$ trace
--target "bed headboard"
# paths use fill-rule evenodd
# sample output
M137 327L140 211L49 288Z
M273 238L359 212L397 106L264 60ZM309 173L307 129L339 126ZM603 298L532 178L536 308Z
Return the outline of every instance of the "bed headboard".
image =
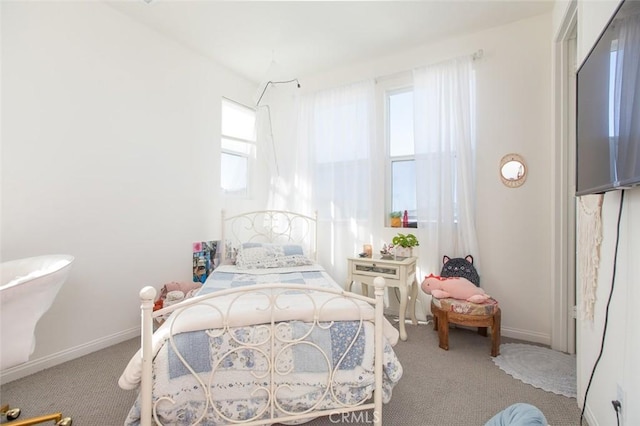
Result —
M226 217L223 209L221 220L222 228L221 233L224 249L223 260L234 256L232 252L244 242L256 242L280 244L289 243L300 244L310 259L317 260L317 238L316 234L317 218L298 213L280 210L265 210L248 212L232 216Z

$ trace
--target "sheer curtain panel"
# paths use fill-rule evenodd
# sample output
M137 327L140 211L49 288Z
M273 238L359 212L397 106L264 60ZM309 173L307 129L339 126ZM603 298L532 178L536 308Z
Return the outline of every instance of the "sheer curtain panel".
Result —
M475 191L474 88L472 58L468 56L455 59L414 70L414 127L417 191L416 195L418 227L421 257L420 262L426 273L440 273L443 254L458 258L471 253L477 261L479 257L475 225Z
M374 224L374 188L372 176L372 166L375 160L375 128L374 81L367 81L301 96L298 118L298 158L296 178L310 183L302 186L310 189L311 210L317 210L319 231L319 259L331 275L338 280L346 279L346 258L362 251L362 242L371 242L372 229L383 224Z

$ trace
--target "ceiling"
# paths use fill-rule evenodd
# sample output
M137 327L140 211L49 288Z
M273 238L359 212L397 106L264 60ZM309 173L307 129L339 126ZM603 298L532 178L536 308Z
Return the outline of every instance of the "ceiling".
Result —
M143 0L107 1L109 5L134 19L200 53L211 58L252 81L260 82L266 79L287 79L312 74L404 50L440 39L493 27L551 11L554 0L488 0L364 1L296 1L292 2L270 1Z

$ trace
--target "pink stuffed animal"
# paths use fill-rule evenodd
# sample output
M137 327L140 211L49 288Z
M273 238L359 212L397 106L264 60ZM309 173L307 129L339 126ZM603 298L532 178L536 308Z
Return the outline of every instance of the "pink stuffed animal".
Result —
M485 293L483 289L477 287L471 282L465 278L459 277L451 277L451 278L436 276L431 274L424 279L421 285L422 290L426 293L430 294L434 297L439 299L444 298L453 298L463 300L474 303L482 303L491 297Z

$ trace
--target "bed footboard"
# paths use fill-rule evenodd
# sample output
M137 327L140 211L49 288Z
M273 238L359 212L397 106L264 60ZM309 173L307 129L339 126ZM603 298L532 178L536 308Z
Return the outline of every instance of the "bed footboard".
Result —
M177 354L184 366L194 377L206 398L203 411L197 420L190 420L188 424L200 424L210 410L214 411L215 417L229 424L257 425L315 418L320 416L368 410L373 410L373 424L382 425L384 336L383 329L384 292L385 282L381 276L374 279L375 297L371 298L337 289L290 284L269 284L222 291L192 298L168 308L153 312L156 290L152 287L145 287L140 291L142 328L141 343L140 425L161 424L156 414L159 400L166 404L168 397L154 400L153 389L154 372L152 363L157 350L158 336L153 337L153 317L172 313L162 329L162 333L167 333L166 342L175 350L174 336L181 331L181 317L191 310L197 311L198 318L205 317L212 322L206 326L208 335L223 336L232 340L233 347L221 359L233 353L235 357L244 350L256 350L262 359L260 372L251 372L256 379L255 389L251 395L262 397L263 405L255 412L242 419L232 418L216 406L209 386L222 368L220 362L212 366L209 378L204 379L190 366L182 355ZM341 373L342 364L348 362L347 354L354 346L356 338L347 346L343 354L325 353L322 348L306 340L314 330L324 330L341 321L349 321L360 325L356 335L365 334L364 326L373 331L373 371L374 379L373 394L356 401L344 401L334 393L332 384ZM277 385L275 378L289 373L293 366L283 367L282 355L291 352L296 345L301 345L307 350L320 353L319 358L326 361L327 379L318 392L322 397L300 410L283 405L279 398L280 394L292 391L288 385ZM248 326L248 317L258 317L255 321L264 337L258 344L237 338L238 327ZM299 321L312 328L301 337L289 334L283 338L283 324ZM327 313L336 307L345 318L338 320L329 319L336 313Z

